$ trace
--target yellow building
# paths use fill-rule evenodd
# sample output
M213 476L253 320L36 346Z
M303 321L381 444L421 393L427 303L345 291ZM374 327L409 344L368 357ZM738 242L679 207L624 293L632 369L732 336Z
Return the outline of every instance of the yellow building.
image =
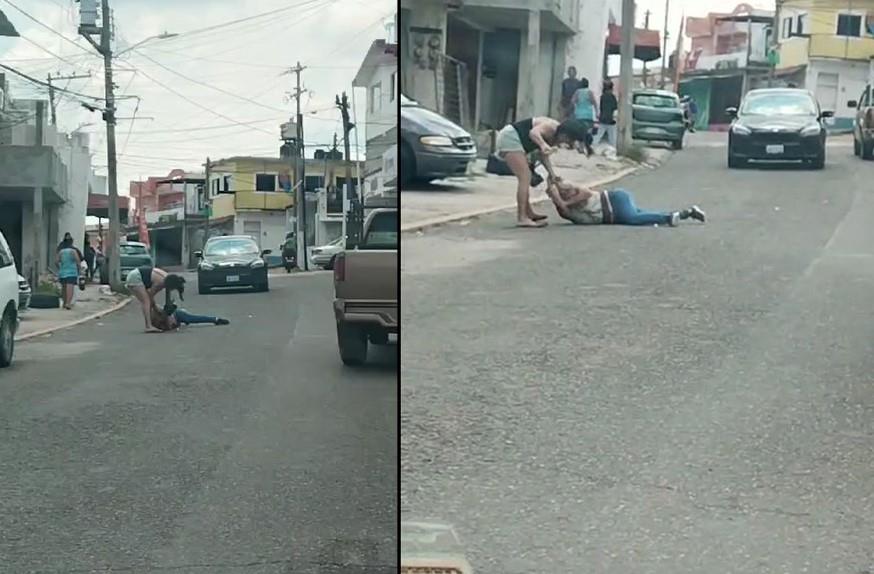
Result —
M813 0L786 0L781 7L778 35L779 47L777 74L786 85L790 83L809 89L817 96L823 109L835 111L834 130L851 129L854 113L847 105L848 100L858 100L866 85L874 75L874 3L868 2L847 3L842 7L840 2Z
M292 183L301 179L293 173L292 158L268 158L245 156L235 156L211 162L207 184L211 203L211 219L227 221L228 233L251 235L257 239L261 248L277 250L287 232L295 228L295 207L299 189ZM342 202L338 205L340 194L335 192L344 186L346 170L342 155L331 155L321 152L319 159L306 159L303 184L307 194L307 212L308 246L320 241L336 227L338 236L342 217ZM352 165L353 192L357 187L357 179L360 166L357 162Z

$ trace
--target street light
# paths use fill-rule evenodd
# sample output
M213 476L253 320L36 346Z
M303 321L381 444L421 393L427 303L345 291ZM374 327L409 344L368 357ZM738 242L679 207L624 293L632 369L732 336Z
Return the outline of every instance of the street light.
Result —
M168 33L166 31L160 34L148 37L125 49L114 54L115 57L118 57L125 53L130 51L150 41L157 39L167 39L176 37L180 34L174 33Z

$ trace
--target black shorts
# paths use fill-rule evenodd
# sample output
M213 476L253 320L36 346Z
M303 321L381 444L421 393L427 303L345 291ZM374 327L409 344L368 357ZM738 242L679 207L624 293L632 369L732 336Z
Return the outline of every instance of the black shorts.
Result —
M63 278L59 278L59 281L61 285L77 285L78 283L78 277L65 277Z

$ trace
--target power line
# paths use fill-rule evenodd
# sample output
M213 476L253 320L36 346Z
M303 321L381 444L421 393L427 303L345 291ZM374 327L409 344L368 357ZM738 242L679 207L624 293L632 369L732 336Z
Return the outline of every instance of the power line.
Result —
M352 43L352 41L356 39L371 28L385 20L390 15L394 13L394 9L380 15L379 18L361 29L351 37L345 38L343 42L338 43L338 47L323 56L326 59L348 48Z
M28 80L33 83L47 88L50 87L48 83L42 81L34 78L7 65L0 63L0 67L20 76ZM83 94L73 91L55 87L54 89L57 91L97 101L103 101L103 98Z
M141 54L142 57L155 64L167 71L190 82L206 87L223 94L231 96L239 100L247 102L272 111L284 112L285 110L266 105L249 98L228 91L198 80L191 78L172 69L166 66L144 54Z
M78 49L81 50L90 55L93 55L89 50L73 41L42 22L25 11L9 0L2 0L11 6L26 17L54 34L69 43L73 45Z
M22 39L43 51L51 55L58 60L62 61L73 66L77 67L81 69L86 69L80 63L74 62L52 51L27 37L20 35L21 39Z
M157 80L145 72L141 70L142 75L147 78L159 86L172 93L196 107L235 124L242 126L246 126L246 124L241 122L205 106ZM274 133L255 127L251 127L250 130L260 131L271 135L275 135Z

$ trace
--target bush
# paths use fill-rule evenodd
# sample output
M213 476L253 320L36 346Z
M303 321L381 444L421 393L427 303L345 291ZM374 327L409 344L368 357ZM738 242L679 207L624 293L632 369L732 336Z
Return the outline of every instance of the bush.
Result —
M36 289L36 294L51 295L59 297L61 296L61 291L59 285L53 281L41 279Z

